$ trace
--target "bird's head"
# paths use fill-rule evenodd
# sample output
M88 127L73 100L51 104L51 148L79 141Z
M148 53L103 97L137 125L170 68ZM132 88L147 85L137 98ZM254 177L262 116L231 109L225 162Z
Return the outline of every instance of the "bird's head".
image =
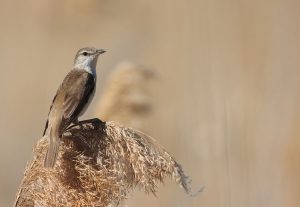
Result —
M97 62L98 57L99 55L104 53L105 51L105 50L92 47L87 47L80 49L77 53L74 60L74 68L77 69L83 69L88 71L89 72L93 70L95 70Z

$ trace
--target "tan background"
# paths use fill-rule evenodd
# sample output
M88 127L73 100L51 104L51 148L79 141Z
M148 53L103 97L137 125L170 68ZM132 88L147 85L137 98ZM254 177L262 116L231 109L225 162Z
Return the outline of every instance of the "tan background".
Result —
M36 140L41 136L50 103L60 82L71 67L75 51L82 46L90 45L106 48L109 52L104 55L99 62L96 99L85 117L94 117L104 82L113 68L122 61L132 61L155 68L160 74L160 79L153 88L157 113L149 119L149 127L145 130L157 138L162 145L177 158L194 181L194 189L204 184L205 190L200 196L193 198L187 197L174 183L168 182L160 187L157 197L134 192L128 206L154 206L265 207L300 206L300 174L300 67L300 2L296 0L255 0L251 1L197 0L130 0L126 1L108 0L48 0L10 1L0 0L0 93L1 97L0 108L1 169L0 174L0 206L10 206L12 202L21 178L26 161L31 157L31 149Z

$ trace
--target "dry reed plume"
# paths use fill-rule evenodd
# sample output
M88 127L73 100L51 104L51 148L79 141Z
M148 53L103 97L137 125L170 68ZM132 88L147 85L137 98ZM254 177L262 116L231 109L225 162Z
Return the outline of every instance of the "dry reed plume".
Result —
M153 107L151 94L150 91L150 85L151 81L155 79L156 75L155 71L145 67L131 63L127 62L118 65L112 74L103 91L103 94L98 107L97 113L98 117L100 117L105 121L109 120L118 122L124 125L140 129L144 129L146 124L148 120L148 116L152 111Z
M48 141L44 138L40 139L34 149L34 158L32 162L28 164L25 173L17 198L15 206L106 206L119 206L126 197L128 192L136 187L140 187L147 192L155 193L156 189L156 184L163 181L167 176L171 176L188 194L190 191L188 180L179 164L157 143L150 137L138 131L128 128L120 126L112 122L103 122L97 119L79 122L77 125L72 126L64 133L57 162L53 169L46 169L42 166L47 149Z

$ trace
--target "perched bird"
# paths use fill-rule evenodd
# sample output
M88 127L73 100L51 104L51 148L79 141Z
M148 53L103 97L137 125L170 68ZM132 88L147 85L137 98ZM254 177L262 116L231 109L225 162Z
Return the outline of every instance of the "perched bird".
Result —
M63 133L70 124L78 122L78 117L83 114L90 102L95 92L96 76L96 67L98 56L106 51L102 49L98 49L91 47L87 47L79 50L75 57L73 69L69 72L58 89L51 105L43 136L46 136L50 140L48 149L44 163L44 166L52 168L54 166L57 156L61 137Z

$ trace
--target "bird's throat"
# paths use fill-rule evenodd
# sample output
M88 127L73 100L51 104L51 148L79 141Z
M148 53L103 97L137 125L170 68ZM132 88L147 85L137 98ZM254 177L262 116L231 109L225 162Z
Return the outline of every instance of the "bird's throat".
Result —
M82 69L94 76L95 79L96 76L96 68L93 68L89 66L86 66Z

